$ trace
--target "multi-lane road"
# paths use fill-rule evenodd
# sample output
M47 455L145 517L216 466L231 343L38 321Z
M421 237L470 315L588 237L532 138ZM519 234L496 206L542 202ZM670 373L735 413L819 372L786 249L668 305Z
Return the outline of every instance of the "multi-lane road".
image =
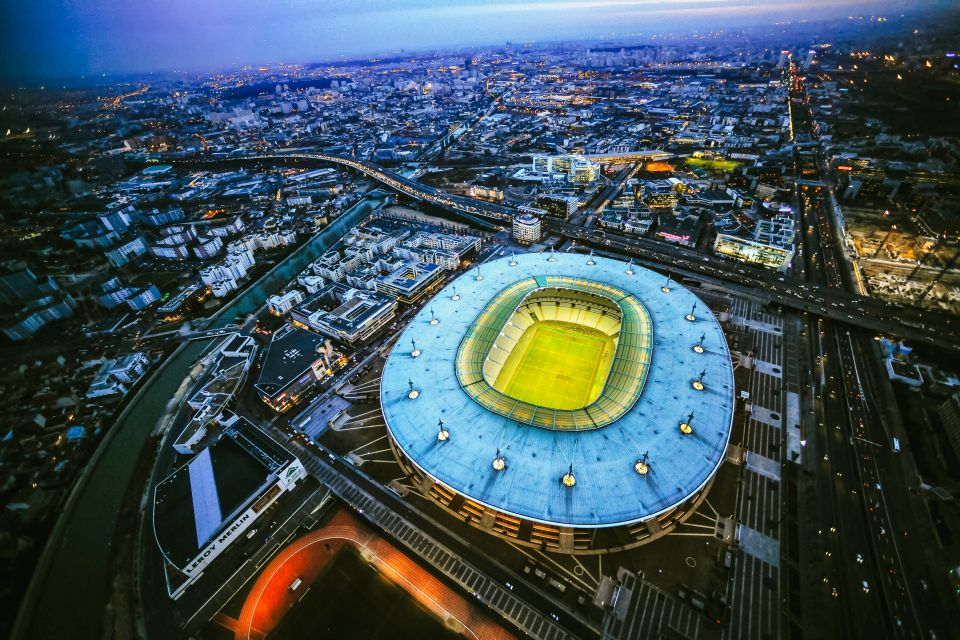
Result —
M843 327L826 318L808 319L807 325L817 421L815 439L817 485L823 509L815 526L824 569L821 588L840 604L834 614L847 636L857 638L888 637L946 637L942 622L944 605L929 590L930 568L916 535L930 526L912 507L913 480L904 476L899 443L888 417L898 411L888 391L872 339L854 326ZM831 290L862 289L853 266L839 258L840 235L833 226L831 187L818 179L800 187L799 198L806 278ZM794 78L792 85L794 132L804 131L816 139L801 80ZM818 148L796 153L796 171L819 177L824 167ZM922 319L922 311L910 312ZM953 335L947 340L957 345Z
M685 269L698 275L749 288L768 297L771 302L877 332L920 341L953 351L960 350L960 322L946 314L905 308L848 292L842 288L797 281L790 277L747 265L734 263L678 246L668 246L656 241L617 234L553 220L545 221L547 230L579 242L603 246L674 268ZM515 208L448 193L405 177L371 162L332 154L310 152L251 156L240 160L261 161L281 161L291 159L332 163L355 170L406 196L478 221L490 221L502 225L511 221L516 213ZM833 254L831 241L826 253ZM823 265L813 264L814 269Z

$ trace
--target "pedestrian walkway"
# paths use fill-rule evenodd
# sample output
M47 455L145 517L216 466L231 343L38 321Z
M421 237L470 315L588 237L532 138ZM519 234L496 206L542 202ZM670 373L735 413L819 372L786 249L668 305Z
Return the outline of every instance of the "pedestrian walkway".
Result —
M780 429L782 422L782 417L780 413L762 406L755 404L753 404L751 408L751 416L755 421Z
M628 613L622 621L610 616L603 634L603 640L645 640L649 638L672 637L664 634L667 629L680 633L682 637L696 640L700 635L703 617L691 607L671 595L621 567L618 573L618 579L630 596Z
M355 484L326 464L309 455L304 455L305 466L309 472L341 499L420 558L496 612L530 637L542 640L564 640L572 637L562 628L517 597L509 589L471 565Z
M773 538L744 525L740 525L739 530L739 534L740 548L745 552L775 567L779 567L780 549L779 543Z
M780 466L778 462L772 459L755 452L747 452L745 455L745 467L750 470L760 474L772 480L780 481Z

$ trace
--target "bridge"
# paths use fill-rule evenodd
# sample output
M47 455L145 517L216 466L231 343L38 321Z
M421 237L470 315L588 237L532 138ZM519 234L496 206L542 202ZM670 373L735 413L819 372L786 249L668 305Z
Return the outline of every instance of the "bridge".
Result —
M668 246L656 241L586 228L557 220L545 219L545 229L568 239L621 252L651 262L652 266L686 270L691 275L733 284L765 297L768 301L805 313L810 313L883 334L896 336L960 352L960 320L943 313L902 307L876 299L807 283L794 282L788 277L746 264L734 263L678 246ZM293 153L257 156L248 159L321 161L348 167L410 198L475 219L502 226L510 222L518 212L516 208L451 194L408 178L368 161L326 153Z
M372 179L393 190L420 202L424 202L483 222L491 219L496 223L510 223L516 214L516 209L463 196L454 195L405 177L396 172L384 168L374 163L349 157L323 153L292 153L272 155L255 156L251 159L268 160L285 160L294 159L327 162L350 168Z

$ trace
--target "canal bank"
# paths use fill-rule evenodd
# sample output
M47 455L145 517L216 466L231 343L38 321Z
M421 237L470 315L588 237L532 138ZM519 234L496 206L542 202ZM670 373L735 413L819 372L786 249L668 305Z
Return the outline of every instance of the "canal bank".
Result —
M202 340L182 344L159 368L128 403L78 478L48 539L20 608L12 636L15 640L31 638L100 638L104 611L109 598L110 564L120 507L140 456L154 426L183 379L210 341ZM255 313L265 302L266 298L291 279L308 264L337 243L346 231L380 206L382 200L364 199L314 236L217 313L210 324L210 328L219 328L233 323L235 318Z

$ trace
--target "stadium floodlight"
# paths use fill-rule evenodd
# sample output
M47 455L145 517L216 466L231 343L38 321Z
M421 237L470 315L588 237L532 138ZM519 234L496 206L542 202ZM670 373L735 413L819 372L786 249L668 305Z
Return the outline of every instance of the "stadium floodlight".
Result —
M703 383L703 379L705 375L706 371L702 370L698 378L692 382L692 386L695 390L702 391L705 387Z
M691 412L687 417L686 421L680 423L679 428L680 432L685 435L689 435L693 432L692 423L692 419L695 413Z
M568 472L564 474L561 478L562 484L571 489L576 483L576 478L574 474L573 475L572 462L569 467Z
M411 355L413 358L417 358L421 355L421 351L417 348L415 340L412 339L411 341L413 349L412 350Z
M666 283L661 287L661 291L665 293L669 293L671 290L670 286L671 282L671 279L669 274L668 273Z
M693 346L693 351L699 354L703 354L705 350L703 344L705 339L705 335L703 332L700 337L699 342Z
M690 312L685 316L685 319L693 323L696 319L695 313L697 305L696 303L693 303L693 305Z
M448 441L450 437L450 433L448 429L444 425L443 421L438 419L438 429L437 440L440 442L444 442Z
M647 475L649 472L649 466L648 462L649 452L645 452L642 457L638 460L634 466L636 472L641 475Z

